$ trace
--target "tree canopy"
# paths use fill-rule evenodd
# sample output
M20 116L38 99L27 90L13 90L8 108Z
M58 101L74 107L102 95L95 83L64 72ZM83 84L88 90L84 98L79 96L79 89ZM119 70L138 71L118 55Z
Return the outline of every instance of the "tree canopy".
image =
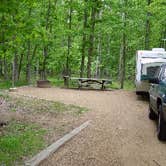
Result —
M165 8L166 4L165 0L111 0L40 0L42 1L34 0L0 0L0 78L6 80L13 80L13 83L23 78L29 84L33 78L39 79L45 79L49 76L61 77L64 75L71 75L83 77L102 77L118 79L121 81L123 89L123 81L126 79L134 80L135 72L135 55L137 50L151 49L154 47L164 47L162 39L166 38L166 12Z

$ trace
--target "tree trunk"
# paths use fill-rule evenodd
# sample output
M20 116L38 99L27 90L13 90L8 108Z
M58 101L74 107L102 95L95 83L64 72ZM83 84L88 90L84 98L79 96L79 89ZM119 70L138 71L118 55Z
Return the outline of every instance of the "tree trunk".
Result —
M8 72L7 69L8 71L7 64L6 55L6 51L4 51L3 66L4 64L4 79L6 80L10 79L8 78L9 76L8 77Z
M96 76L97 78L102 77L101 74L101 67L100 66L101 62L102 58L101 60L102 52L102 37L100 32L98 35L98 36L97 53L98 51L97 55L96 64ZM98 19L100 20L102 16L102 12L101 10L98 14Z
M32 63L35 57L38 46L37 43L34 47L34 48L32 52L31 63Z
M145 50L149 50L150 48L150 17L151 13L149 12L147 12L147 15L145 29ZM147 5L149 6L151 4L151 0L147 0Z
M0 32L1 38L0 43L2 46L2 52L5 53L4 50L4 46L5 48L4 43L4 31L2 30L1 34ZM0 77L4 76L3 75L3 67L4 63L3 65L3 60L1 56L0 59ZM2 15L1 22L5 21L4 20L4 15Z
M19 81L20 77L22 67L22 63L24 54L22 53L20 58L18 70L18 79Z
M89 39L89 43L88 56L87 71L87 77L90 78L91 76L91 65L92 61L93 51L94 47L93 49L94 45L94 35L95 25L95 21L96 9L93 5L91 15L91 27Z
M111 60L111 41L110 34L108 34L107 37L107 56L109 57L108 60L110 65L109 70L111 67L111 63L112 65ZM111 77L112 77L110 70L109 71L108 76Z
M82 55L81 60L80 73L80 77L83 77L84 73L85 60L85 56L86 42L86 33L85 33L87 26L87 16L88 18L86 6L87 0L84 0L85 3L84 16L83 31L82 46Z
M28 45L27 56L27 60L26 73L26 80L29 85L31 81L31 69L30 58L31 54L30 56L31 52L31 44L30 40L28 40L27 45Z
M0 77L4 76L3 75L3 61L4 60L0 59Z
M18 81L18 62L17 64L18 60L17 52L15 51L12 65L12 87L16 86L15 85L15 82Z
M5 29L4 31L2 27L2 34L1 32L2 39L2 43L1 41L2 46L2 50L3 54L1 67L2 71L1 70L1 75L3 75L5 80L9 79L8 78L7 66L6 53L5 37ZM2 15L1 22L5 21L5 19L4 15Z
M15 85L15 63L13 58L12 67L12 86L14 89Z
M101 66L100 68L101 60L102 49L102 45L101 41L102 43L101 39L101 35L99 33L98 38L98 43L97 47L98 53L96 61L96 75L97 79L99 77L101 77Z
M36 64L36 74L35 72L36 76L36 80L40 79L39 78L39 59L37 59Z
M162 26L161 34L161 38L159 40L159 47L162 48L162 47L166 49L166 26L164 23Z
M123 29L122 38L120 52L119 67L119 75L120 87L122 90L124 86L125 74L125 68L126 52L126 36L125 32L126 26L126 13L122 13Z
M47 79L46 70L46 64L48 56L48 45L46 45L45 47L44 45L43 52L44 59L43 62L43 70L42 73L43 71L42 75L42 79L46 80ZM48 3L48 8L46 18L46 27L45 27L47 31L49 27L49 21L51 9L51 1L49 0Z
M69 73L70 67L69 68L70 57L71 43L71 34L70 34L72 26L72 0L70 0L70 5L68 19L68 23L69 21L68 26L69 32L67 42L67 49L68 47L67 51L66 64L66 75L70 75L70 71Z
M46 62L48 54L48 48L46 47L44 47L43 52L44 59L43 62L43 68L42 79L45 80L47 79L46 70Z
M26 73L26 80L29 85L31 81L31 65L30 61L31 53L31 43L30 39L28 39L27 44L27 58ZM29 14L28 14L30 18L31 16L31 8L29 8Z

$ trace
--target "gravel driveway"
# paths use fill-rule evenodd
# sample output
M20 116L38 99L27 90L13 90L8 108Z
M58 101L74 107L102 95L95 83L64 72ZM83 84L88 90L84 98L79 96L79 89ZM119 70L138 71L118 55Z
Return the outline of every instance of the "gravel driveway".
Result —
M69 104L74 104L90 108L92 111L88 112L84 117L85 120L92 120L91 125L69 142L59 149L59 151L51 156L40 165L42 166L112 166L166 166L166 144L159 142L156 136L156 123L148 119L148 103L147 101L137 97L134 92L124 91L119 90L115 91L100 91L70 90L54 88L46 89L42 89L27 87L25 88L20 88L17 93L27 95L59 101Z

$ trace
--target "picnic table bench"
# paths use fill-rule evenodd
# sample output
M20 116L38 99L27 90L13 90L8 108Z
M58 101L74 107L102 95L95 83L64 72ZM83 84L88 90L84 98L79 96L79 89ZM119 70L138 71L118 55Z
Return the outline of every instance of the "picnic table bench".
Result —
M64 76L64 82L65 86L67 86L68 88L69 84L69 80L74 80L78 81L78 87L79 89L84 86L85 82L87 87L88 86L91 84L97 83L101 85L101 89L104 90L105 88L105 84L108 83L112 83L112 81L108 79L104 79L92 78L80 78L74 77Z

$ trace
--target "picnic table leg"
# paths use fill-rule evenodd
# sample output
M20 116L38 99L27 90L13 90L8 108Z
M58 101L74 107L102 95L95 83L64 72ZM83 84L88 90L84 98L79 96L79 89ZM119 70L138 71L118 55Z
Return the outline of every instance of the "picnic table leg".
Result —
M100 89L104 90L105 88L104 84L105 82L106 81L102 81L102 88Z
M64 77L64 86L68 88L69 86L69 77Z
M80 80L78 80L78 88L79 90L82 86L82 81Z

